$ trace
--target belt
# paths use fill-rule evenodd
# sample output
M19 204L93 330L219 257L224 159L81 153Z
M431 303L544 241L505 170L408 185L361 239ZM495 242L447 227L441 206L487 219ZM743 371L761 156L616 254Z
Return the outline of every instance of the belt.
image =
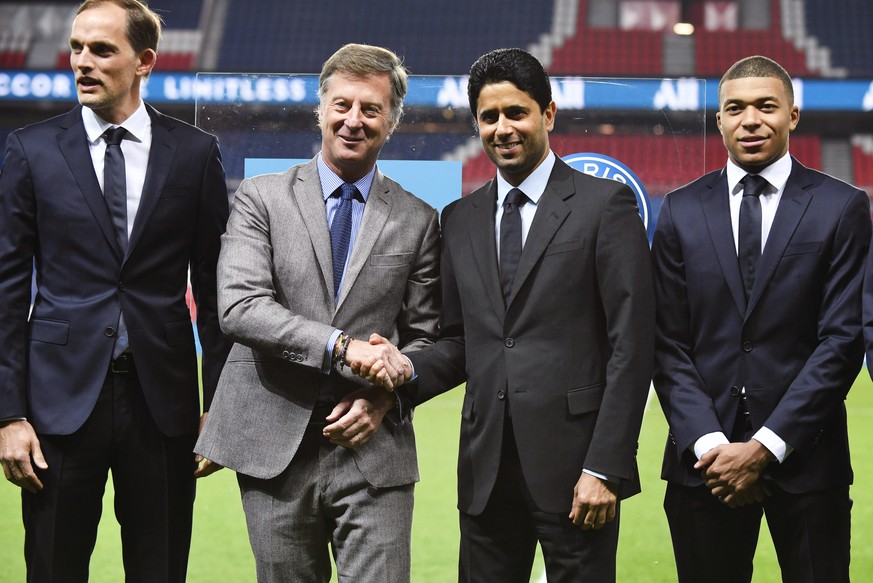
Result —
M110 360L109 367L109 373L113 375L126 375L134 372L135 368L134 359L132 353L127 352L114 359Z

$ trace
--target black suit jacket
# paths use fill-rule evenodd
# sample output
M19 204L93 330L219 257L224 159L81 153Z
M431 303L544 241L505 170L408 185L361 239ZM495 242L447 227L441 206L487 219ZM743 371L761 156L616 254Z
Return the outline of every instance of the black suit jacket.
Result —
M852 483L844 400L861 366L863 350L861 339L861 285L871 230L868 198L862 191L792 160L792 171L785 188L759 265L756 280L747 305L731 226L726 171L713 172L667 195L661 210L653 243L653 261L658 311L655 386L670 427L662 473L664 480L690 486L702 484L690 447L703 434L722 431L729 437L737 414L740 391L745 386L755 432L765 425L795 449L782 464L770 463L766 472L784 491L799 493Z
M221 237L228 214L227 192L216 138L148 107L152 123L152 143L143 193L126 255L122 255L91 159L79 105L68 113L10 134L0 180L0 418L26 416L39 434L69 434L77 430L90 414L106 376L120 307L124 313L131 345L148 408L161 431L170 436L196 432L200 408L195 340L185 297L189 272L198 312L198 330L203 349L204 407L208 407L228 348L219 329L216 311L216 266ZM30 316L31 276L35 266L37 291Z
M459 509L472 515L483 511L495 481L500 460L505 406L510 406L518 453L528 487L537 505L544 511L568 513L572 504L573 490L583 468L621 478L623 497L640 490L635 460L638 434L651 373L654 318L648 244L632 191L618 182L589 177L557 160L526 239L511 296L505 303L501 290L495 240L496 180L446 208L442 216L443 244L441 271L443 298L441 337L434 346L410 355L419 379L407 389L417 404L467 380L463 409L459 461Z

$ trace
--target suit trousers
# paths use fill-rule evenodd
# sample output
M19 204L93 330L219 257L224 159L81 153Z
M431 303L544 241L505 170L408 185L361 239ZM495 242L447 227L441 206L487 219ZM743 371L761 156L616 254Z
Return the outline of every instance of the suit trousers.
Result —
M168 438L156 427L146 404L134 369L124 374L108 373L93 412L80 429L70 435L38 435L48 466L46 471L37 470L45 489L34 495L23 490L23 516L25 528L25 555L28 582L88 582L90 557L94 547L103 505L102 501L108 473L112 471L115 516L120 525L126 582L183 582L186 577L195 490L193 447L197 435Z
M368 483L358 469L352 451L332 444L321 434L323 424L312 423L307 428L302 441L289 466L275 478L264 480L237 473L251 546L255 559L258 581L263 583L328 582L331 576L330 545L337 568L337 580L341 583L402 583L410 581L410 555L414 484L390 488L376 488Z
M548 583L613 583L615 579L615 564L619 527L619 511L617 506L615 521L607 523L602 529L585 531L572 523L568 516L573 491L567 491L568 513L552 514L539 510L533 500L527 487L518 456L510 418L505 419L501 458L496 482L484 512L476 516L460 512L460 544L459 581L463 583L529 583L537 541L542 547Z
M705 486L689 487L667 483L664 505L670 527L679 583L742 583L752 581L753 562L762 515L766 516L784 581L792 583L847 583L849 579L850 518L852 502L846 487L802 494L790 494L773 485L773 493L760 504L753 504L733 509L720 502Z

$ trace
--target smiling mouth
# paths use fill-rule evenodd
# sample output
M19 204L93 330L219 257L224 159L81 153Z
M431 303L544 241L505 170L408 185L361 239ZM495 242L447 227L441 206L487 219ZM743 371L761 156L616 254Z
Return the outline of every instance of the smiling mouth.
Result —
M509 151L521 145L521 142L515 141L516 142L498 143L494 143L494 148L499 151Z
M752 137L743 138L739 140L743 146L748 148L753 147L757 147L761 146L765 142L765 138L756 136Z

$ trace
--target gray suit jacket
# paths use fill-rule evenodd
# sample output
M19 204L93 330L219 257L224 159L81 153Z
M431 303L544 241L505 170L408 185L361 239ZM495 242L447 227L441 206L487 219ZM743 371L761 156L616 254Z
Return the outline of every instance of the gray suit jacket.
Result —
M325 348L335 327L364 340L375 331L407 351L429 343L437 333L438 317L439 229L437 212L377 171L336 306L334 300L330 237L316 163L315 159L280 174L261 175L240 183L218 261L219 307L222 329L235 343L221 376L209 416L195 449L207 458L242 473L265 480L276 476L288 466L299 446L322 383L331 383L334 394L344 395L365 383L349 375L321 374ZM393 424L384 422L369 441L353 451L362 475L374 486L386 488L419 480L412 423Z

